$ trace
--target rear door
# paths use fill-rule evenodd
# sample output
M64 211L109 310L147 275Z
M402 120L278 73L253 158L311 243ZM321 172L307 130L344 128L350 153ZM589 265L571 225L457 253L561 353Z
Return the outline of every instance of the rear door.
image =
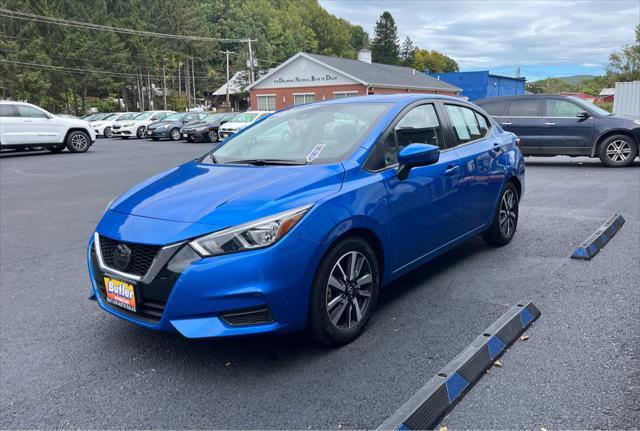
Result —
M542 100L537 97L516 98L511 100L508 106L504 117L500 118L499 123L506 130L515 133L521 141L520 147L525 155L534 154L539 154L543 138L543 126L544 120L542 114Z
M445 103L444 106L454 135L452 139L455 143L461 169L463 206L462 211L461 235L467 234L486 225L491 218L506 174L504 156L501 139L492 128L490 120L479 112L466 105L460 105L453 103Z
M19 116L13 104L0 104L0 145L9 145L22 143L22 120Z
M15 106L21 118L22 124L22 143L29 144L36 144L53 143L61 141L60 136L60 126L58 122L55 118L50 118L46 112L33 106L28 105L16 104Z
M591 155L592 143L594 132L594 122L592 117L586 118L578 118L577 115L585 109L577 104L562 98L546 98L544 105L545 110L544 119L543 139L541 143L541 152L546 154L555 155Z

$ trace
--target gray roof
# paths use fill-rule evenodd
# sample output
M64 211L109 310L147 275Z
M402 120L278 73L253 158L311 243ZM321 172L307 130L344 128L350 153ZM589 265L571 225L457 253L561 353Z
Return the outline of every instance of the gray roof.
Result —
M376 63L366 63L358 60L327 56L323 55L304 53L306 55L362 81L368 85L384 87L386 86L419 89L461 91L460 88L408 67L399 66Z

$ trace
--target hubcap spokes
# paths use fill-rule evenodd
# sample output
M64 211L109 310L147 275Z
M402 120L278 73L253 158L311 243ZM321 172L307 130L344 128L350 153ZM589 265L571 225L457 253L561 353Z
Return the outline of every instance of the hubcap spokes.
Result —
M607 157L611 160L615 162L624 162L630 157L631 153L631 146L628 141L621 140L617 140L612 142L607 146L606 151Z
M342 329L349 329L358 323L362 318L370 302L373 278L369 261L361 252L351 251L339 258L330 273L326 289L326 309L333 326Z
M85 136L79 134L73 136L71 142L73 147L77 150L83 150L87 145L87 140Z
M515 230L517 218L517 199L514 192L511 190L507 190L504 194L500 204L499 217L499 225L502 232L506 237L510 237Z

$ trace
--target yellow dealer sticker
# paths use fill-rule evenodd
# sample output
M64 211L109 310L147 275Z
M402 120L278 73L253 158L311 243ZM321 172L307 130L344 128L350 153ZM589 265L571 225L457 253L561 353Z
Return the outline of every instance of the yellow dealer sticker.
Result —
M107 277L104 278L107 302L134 312L136 311L135 289L133 285L125 282Z

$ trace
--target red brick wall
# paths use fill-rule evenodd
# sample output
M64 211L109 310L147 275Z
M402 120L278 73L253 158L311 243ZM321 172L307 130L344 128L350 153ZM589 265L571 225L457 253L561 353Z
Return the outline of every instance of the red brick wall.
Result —
M276 95L276 109L281 109L293 104L295 93L315 93L315 101L330 100L334 99L334 92L353 91L357 91L359 95L366 95L366 87L360 84L355 84L351 85L322 86L312 87L299 87L283 88L261 89L253 89L250 91L251 103L251 109L258 109L257 99L257 95ZM385 94L408 93L433 94L441 94L455 96L458 94L450 91L416 90L412 90L399 88L385 88L375 87L370 94Z

